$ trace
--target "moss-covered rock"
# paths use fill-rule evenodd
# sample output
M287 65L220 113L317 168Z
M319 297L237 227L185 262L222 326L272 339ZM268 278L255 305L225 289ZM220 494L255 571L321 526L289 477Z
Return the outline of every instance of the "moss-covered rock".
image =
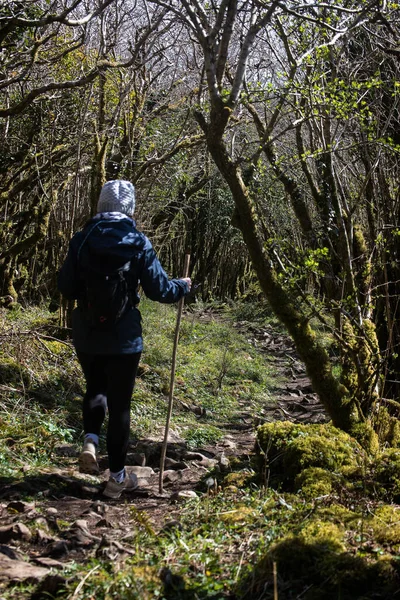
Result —
M391 505L382 505L375 509L372 519L367 524L371 532L371 539L380 544L387 546L400 545L400 507Z
M379 496L395 502L400 502L400 449L390 448L382 452L375 460L371 467L371 473L370 478L373 483L375 493Z
M365 422L360 422L353 425L350 432L351 436L355 438L362 448L370 455L376 455L379 451L379 437L372 425L370 421L363 421Z
M21 384L21 380L25 384L30 384L31 380L31 377L28 370L22 365L12 358L0 354L0 384L9 385L13 385L17 386Z
M334 549L337 552L344 552L346 549L344 542L344 528L334 523L317 519L313 519L312 521L306 522L301 531L300 537L305 543L312 544L317 544L324 548Z
M375 599L388 600L397 592L399 584L399 574L395 559L387 558L371 563L368 559L345 552L342 539L344 533L338 528L322 524L320 528L315 522L310 527L307 535L290 535L275 544L249 575L241 583L237 596L242 600L252 600L256 598L268 598L273 596L265 595L265 589L273 590L273 575L274 563L277 575L279 598L301 598L305 600L371 600Z
M356 512L340 504L333 503L329 505L321 505L316 508L315 513L315 517L322 521L326 521L333 523L346 530L359 530L360 512L356 511Z
M268 423L259 427L257 433L257 446L260 459L260 470L267 469L271 485L281 485L285 490L296 491L296 485L315 485L319 475L321 482L315 489L318 496L320 490L328 490L340 474L342 469L346 467L348 472L358 472L364 461L365 453L356 440L344 432L328 424L297 425L290 422ZM336 474L336 478L328 474ZM322 476L323 471L327 472Z
M385 444L392 448L400 448L400 422L397 416L392 416L386 407L380 406L375 419L375 426L379 440L382 446Z
M310 467L303 470L300 474L296 476L294 483L294 489L302 494L307 499L311 499L322 496L329 495L333 490L338 478L338 475L317 467Z
M241 471L237 471L229 473L225 476L223 480L223 484L224 488L227 486L233 485L240 488L244 487L249 484L249 482L254 478L254 473L247 470L243 470Z

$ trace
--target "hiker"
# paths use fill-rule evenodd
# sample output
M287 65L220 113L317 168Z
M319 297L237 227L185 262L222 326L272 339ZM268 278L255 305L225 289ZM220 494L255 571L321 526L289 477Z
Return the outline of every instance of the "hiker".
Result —
M79 469L81 473L98 474L99 468L96 455L100 431L108 408L109 418L107 434L107 449L109 461L110 477L103 493L110 498L119 498L122 492L135 489L138 485L137 476L124 470L128 446L130 427L130 404L140 357L143 348L140 312L137 307L139 300L138 289L139 283L148 298L164 303L173 303L190 292L191 278L169 280L159 261L151 244L145 235L137 230L133 216L135 208L135 188L129 181L113 180L106 183L102 188L97 207L97 213L70 241L67 257L59 273L58 282L59 290L66 299L78 301L73 313L72 331L74 345L86 382L86 391L83 401L84 444L79 459Z

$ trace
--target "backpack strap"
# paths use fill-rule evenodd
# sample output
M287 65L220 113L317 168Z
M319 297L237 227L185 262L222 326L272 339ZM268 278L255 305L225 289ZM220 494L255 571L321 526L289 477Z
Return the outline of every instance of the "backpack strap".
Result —
M104 220L100 220L92 226L84 238L81 244L78 249L77 256L77 260L79 261L81 251L83 246L91 234L94 230L96 228L102 223L108 222Z

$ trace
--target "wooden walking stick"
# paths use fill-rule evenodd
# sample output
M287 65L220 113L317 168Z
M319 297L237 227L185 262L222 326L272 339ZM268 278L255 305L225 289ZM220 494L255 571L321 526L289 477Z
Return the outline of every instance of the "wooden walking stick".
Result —
M177 350L182 312L184 303L184 296L179 300L178 307L177 318L175 330L172 359L168 408L163 443L161 452L159 481L159 490L160 494L163 493L163 482L164 466L168 440L169 426L172 413L176 364ZM190 255L186 253L185 257L183 278L188 277L190 259Z

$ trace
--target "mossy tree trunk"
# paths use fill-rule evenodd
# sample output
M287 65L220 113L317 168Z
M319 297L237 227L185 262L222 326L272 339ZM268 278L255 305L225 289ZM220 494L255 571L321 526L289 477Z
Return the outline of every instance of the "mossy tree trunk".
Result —
M0 206L6 205L10 206L6 225L1 232L0 241L2 248L0 252L0 296L12 297L13 301L17 301L22 285L31 284L32 273L29 268L30 261L37 250L44 242L48 234L51 212L57 201L58 190L52 186L52 168L59 160L63 160L66 154L65 148L59 147L54 149L49 159L44 161L41 153L37 153L33 158L28 154L19 172L24 175L17 178L12 172L3 184L3 191L0 196ZM24 201L24 209L18 212L18 206L21 197ZM40 169L36 166L42 161Z

